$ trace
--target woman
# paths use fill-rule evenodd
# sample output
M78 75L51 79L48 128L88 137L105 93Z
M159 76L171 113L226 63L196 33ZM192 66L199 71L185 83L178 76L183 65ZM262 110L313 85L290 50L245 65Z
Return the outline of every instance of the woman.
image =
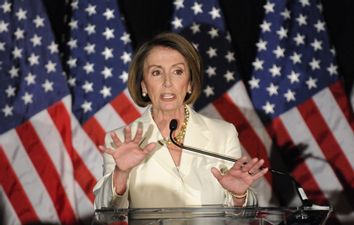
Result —
M107 135L105 142L105 147L99 146L104 156L104 176L99 180L94 189L96 208L107 207L130 208L181 207L211 205L219 204L231 206L237 206L256 205L256 198L254 193L249 189L252 183L264 175L268 169L262 167L264 161L256 158L249 160L245 157L241 157L241 151L235 127L231 124L224 121L206 117L194 111L190 105L194 103L200 94L202 87L202 80L201 59L194 46L181 36L174 33L164 33L157 36L140 47L132 61L129 73L128 84L129 92L136 104L147 108L144 114L130 125L116 130ZM175 133L175 139L181 143L239 159L235 164L184 150L174 145L169 139L169 124L172 119L177 119L179 125Z

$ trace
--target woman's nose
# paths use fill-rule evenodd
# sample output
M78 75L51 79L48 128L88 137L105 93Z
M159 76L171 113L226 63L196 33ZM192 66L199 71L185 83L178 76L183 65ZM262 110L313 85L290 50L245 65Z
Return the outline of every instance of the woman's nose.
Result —
M171 86L172 82L171 81L171 76L169 74L165 74L163 83L164 87L167 87Z

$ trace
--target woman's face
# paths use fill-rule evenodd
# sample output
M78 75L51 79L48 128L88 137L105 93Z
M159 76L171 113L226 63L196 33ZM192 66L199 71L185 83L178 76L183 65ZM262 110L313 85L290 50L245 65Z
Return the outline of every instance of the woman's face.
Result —
M154 109L158 110L167 111L175 110L179 108L183 105L185 97L188 91L191 90L189 69L185 58L177 51L168 47L157 46L151 50L144 63L144 69L143 80L141 83L142 91L148 94Z

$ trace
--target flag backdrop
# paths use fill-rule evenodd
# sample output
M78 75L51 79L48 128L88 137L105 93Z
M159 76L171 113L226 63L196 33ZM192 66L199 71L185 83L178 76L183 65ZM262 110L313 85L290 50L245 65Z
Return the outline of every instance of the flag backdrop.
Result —
M0 184L1 217L1 224L25 224L31 222L46 222L64 224L75 224L86 219L91 220L94 200L92 189L97 180L102 174L102 157L96 146L102 144L104 135L107 131L130 122L140 115L139 109L134 106L125 91L128 64L131 56L130 38L123 25L116 1L76 1L68 2L70 11L67 20L68 32L65 53L62 61L66 72L62 69L58 46L54 41L50 25L41 1L0 1L0 66L1 70L0 125L0 165L1 169Z
M40 1L1 1L0 2L0 110L0 197L2 224L23 224L30 221L55 222L69 224L91 217L93 210L93 186L102 173L102 158L96 146L102 143L105 132L131 122L144 111L133 104L126 89L127 69L132 55L131 42L115 0L107 1L92 0L82 1L69 1L69 11L66 24L68 33L65 39L63 57L60 62L58 47L54 41L49 22ZM276 161L284 162L285 168L292 173L315 203L333 205L336 212L329 224L350 224L353 220L353 180L353 151L350 147L354 142L352 114L338 77L334 51L329 51L330 46L319 7L308 0L294 1L270 1L264 6L265 18L260 27L261 33L257 47L259 52L253 64L254 70L252 79L244 84L237 68L237 56L232 50L230 37L223 23L223 16L217 1L186 1L176 0L174 4L175 10L171 22L173 29L190 39L200 51L204 61L205 86L200 100L194 105L201 113L231 121L237 128L244 154L265 159L268 167ZM259 195L261 206L284 204L281 194L276 191L277 187L270 173L254 186Z
M249 97L236 65L236 56L232 49L230 36L224 25L224 19L217 0L199 1L190 0L182 1L174 1L175 10L171 21L173 30L180 33L192 42L199 52L203 60L204 84L202 95L194 105L195 109L208 116L224 119L234 124L237 128L240 140L244 153L251 155L253 157L259 157L266 160L266 165L269 166L268 158L271 140L253 108ZM269 174L257 184L256 190L262 190L262 195L259 196L259 201L261 205L269 205L271 196L271 175Z
M322 8L318 1L271 1L264 4L265 18L260 27L260 38L256 45L258 49L257 57L253 63L254 69L252 78L247 84L251 94L251 105L242 78L242 74L238 74L235 63L237 56L231 51L230 38L223 24L222 14L217 1L208 1L174 0L175 11L172 21L172 28L194 42L203 57L205 78L204 91L195 108L204 114L224 119L236 125L244 152L252 156L266 159L266 165L280 165L283 170L290 172L303 187L314 203L333 206L335 211L328 224L348 224L354 222L352 201L348 200L354 198L354 184L353 178L354 150L350 147L354 144L353 121L353 114L339 78L334 49L330 45L324 21L321 14ZM278 185L269 173L264 180L255 186L262 206L275 204L288 205L299 204L298 195L293 195L291 199L285 199L281 192L292 187Z
M328 224L349 224L354 222L353 202L354 196L354 149L354 123L353 116L349 102L346 96L338 73L338 69L335 58L335 52L330 43L322 13L322 8L320 1L314 0L284 1L268 0L264 6L265 16L260 26L260 38L257 44L257 56L253 63L254 69L253 75L249 82L252 102L276 142L289 170L315 203L334 206L335 213Z
M33 221L42 221L59 222L65 224L71 224L79 217L86 214L92 207L78 178L76 161L77 155L71 141L71 98L58 53L58 47L54 40L50 24L41 1L1 1L0 18L0 60L1 64L0 131L0 183L2 224L24 224Z

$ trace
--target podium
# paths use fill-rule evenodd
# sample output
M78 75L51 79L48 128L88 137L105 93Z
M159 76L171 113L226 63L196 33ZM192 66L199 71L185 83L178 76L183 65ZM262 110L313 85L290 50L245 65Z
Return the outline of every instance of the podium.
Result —
M126 224L133 225L217 225L324 225L327 219L332 211L332 207L326 206L296 207L287 208L265 207L247 207L243 208L239 207L208 206L202 207L174 208L141 208L119 209L105 208L96 210L92 224L95 225L122 225Z

